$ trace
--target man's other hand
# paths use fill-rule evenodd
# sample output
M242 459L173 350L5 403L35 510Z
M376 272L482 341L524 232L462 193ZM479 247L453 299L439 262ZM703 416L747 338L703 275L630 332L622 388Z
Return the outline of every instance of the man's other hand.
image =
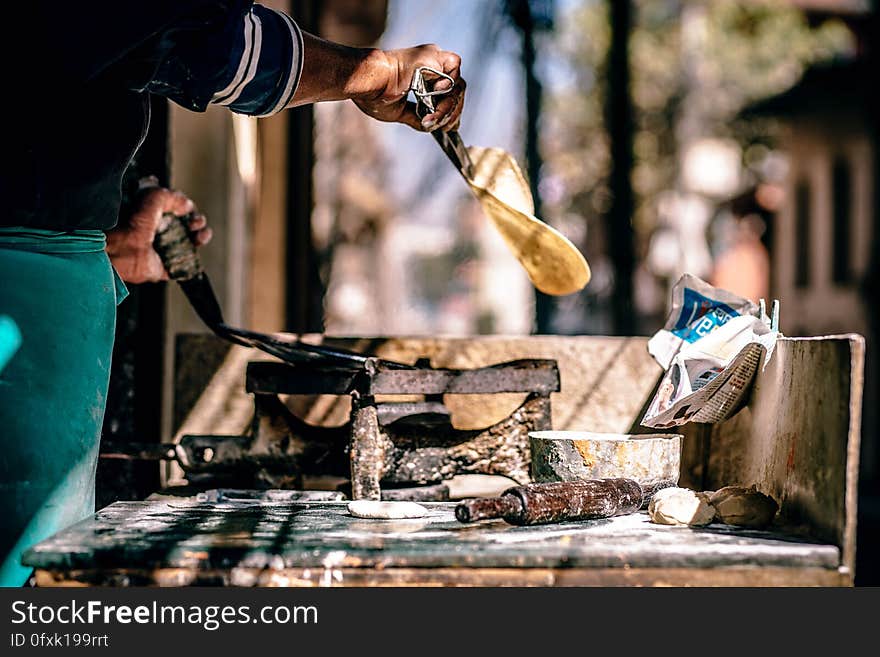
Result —
M178 191L157 187L144 193L139 206L127 220L122 220L119 226L107 232L107 252L114 267L125 282L135 284L168 280L168 275L157 252L152 247L163 214L170 212L179 216L192 215L189 225L190 235L197 248L210 242L212 233L205 216L197 212L195 205L186 195Z

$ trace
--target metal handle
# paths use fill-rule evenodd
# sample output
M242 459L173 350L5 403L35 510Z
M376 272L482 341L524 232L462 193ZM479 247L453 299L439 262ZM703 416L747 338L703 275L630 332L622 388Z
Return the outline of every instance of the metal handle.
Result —
M455 85L454 78L442 72L426 66L416 68L410 88L416 98L416 113L421 118L436 111L435 97L447 95L451 92ZM445 132L441 130L433 130L432 135L462 175L467 179L473 178L473 165L466 147L457 131ZM435 90L436 83L442 79L449 81L451 85L446 89ZM425 74L436 76L434 80L427 80Z
M204 272L194 244L190 238L188 227L195 213L179 216L166 211L162 216L153 243L153 247L159 255L162 262L171 279L180 282L187 281L197 277ZM138 194L141 196L152 190L160 188L160 184L158 178L154 176L145 176L138 181Z
M410 88L417 100L417 114L421 117L436 111L436 106L434 102L434 97L446 95L451 91L455 84L454 79L447 74L427 66L420 66L415 70ZM447 89L443 89L439 90L435 89L436 83L441 79L448 80L451 86ZM435 76L439 79L430 81L426 79L425 74L427 73Z

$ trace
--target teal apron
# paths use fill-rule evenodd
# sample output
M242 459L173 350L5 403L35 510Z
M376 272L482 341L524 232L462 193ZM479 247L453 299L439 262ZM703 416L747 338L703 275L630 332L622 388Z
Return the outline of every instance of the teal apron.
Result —
M31 572L19 563L26 548L94 512L95 471L108 385L117 307L127 293L105 253L105 234L99 231L56 232L23 228L0 228L0 315L10 316L21 332L21 345L0 373L0 586L21 586Z

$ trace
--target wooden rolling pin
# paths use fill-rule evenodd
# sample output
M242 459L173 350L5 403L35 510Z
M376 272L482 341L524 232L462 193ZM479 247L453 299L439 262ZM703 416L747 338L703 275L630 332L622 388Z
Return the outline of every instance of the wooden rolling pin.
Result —
M460 522L466 523L486 519L503 518L506 522L516 525L530 525L589 519L604 518L633 513L647 505L654 493L663 488L675 486L674 482L663 482L643 486L631 479L618 478L580 481L541 483L514 487L507 490L498 497L465 500L456 506L455 515Z

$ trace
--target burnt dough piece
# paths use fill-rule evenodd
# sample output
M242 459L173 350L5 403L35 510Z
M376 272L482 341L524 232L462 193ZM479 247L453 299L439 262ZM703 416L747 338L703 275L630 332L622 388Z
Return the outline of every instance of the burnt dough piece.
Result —
M653 523L671 525L703 526L710 524L715 518L715 509L709 504L708 497L705 493L699 493L683 488L666 488L655 493L647 509Z
M773 498L758 491L754 485L749 488L734 486L725 487L711 494L708 501L715 509L719 521L726 524L747 527L764 527L772 522L778 510L778 504Z

